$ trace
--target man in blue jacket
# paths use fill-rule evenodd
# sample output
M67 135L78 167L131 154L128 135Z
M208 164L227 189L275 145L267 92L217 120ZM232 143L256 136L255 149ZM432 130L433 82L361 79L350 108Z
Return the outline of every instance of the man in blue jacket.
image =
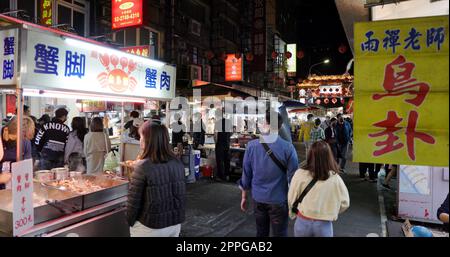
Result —
M280 237L287 236L288 218L287 194L290 181L298 167L298 160L297 153L293 145L280 137L277 133L268 133L270 126L270 113L266 113L265 123L262 127L263 136L258 140L249 141L244 157L242 179L238 182L242 192L241 210L246 212L247 206L247 193L251 190L252 196L254 203L254 212L256 220L257 230L257 237L268 237L272 227L272 235ZM279 162L279 165L270 157L262 143L265 142ZM280 130L282 117L278 113L278 128Z
M349 142L351 141L351 135L352 131L351 126L347 121L345 121L341 113L337 115L338 122L336 126L336 134L338 153L338 159L340 166L341 171L345 173L345 168Z

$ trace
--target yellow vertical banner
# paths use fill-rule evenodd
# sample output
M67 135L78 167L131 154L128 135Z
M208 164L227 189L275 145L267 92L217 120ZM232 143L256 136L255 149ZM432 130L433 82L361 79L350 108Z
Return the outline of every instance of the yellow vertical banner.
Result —
M355 23L355 30L354 129L354 162L360 162L449 167L449 59L448 16L432 17Z

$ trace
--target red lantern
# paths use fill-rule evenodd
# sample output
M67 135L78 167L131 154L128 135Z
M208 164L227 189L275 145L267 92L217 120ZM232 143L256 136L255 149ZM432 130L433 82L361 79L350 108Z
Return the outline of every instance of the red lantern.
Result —
M273 54L271 55L272 59L276 59L278 57L278 53L275 51L271 53Z
M297 52L297 58L300 59L304 58L304 52L301 50Z
M209 61L210 60L214 58L214 53L213 52L209 50L209 51L206 52L206 57Z
M292 57L292 53L288 51L288 52L285 53L285 57L288 59L290 59Z
M319 99L318 99L314 102L318 105L322 104L321 103L321 100Z
M338 49L338 51L342 54L344 54L347 50L347 46L343 44L341 44Z
M236 59L240 59L242 56L243 55L239 52L235 53L235 55Z
M329 103L329 99L327 98L325 98L324 101L325 104L328 104Z
M246 60L249 61L253 61L254 60L254 56L253 53L247 53L246 56Z
M333 104L336 104L338 100L336 98L332 98L332 100L331 100Z
M345 102L344 98L339 99L341 100L341 104L345 104Z

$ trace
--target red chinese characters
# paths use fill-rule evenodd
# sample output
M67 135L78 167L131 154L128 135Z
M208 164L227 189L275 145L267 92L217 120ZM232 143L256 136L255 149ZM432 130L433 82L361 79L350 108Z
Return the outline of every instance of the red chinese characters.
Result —
M417 79L411 77L416 64L407 61L401 54L392 62L386 66L385 73L385 77L383 86L387 94L375 94L371 97L375 100L379 100L385 97L393 97L405 94L415 95L415 97L404 101L417 107L423 104L426 97L430 90L430 87L427 83L417 82ZM385 141L379 141L375 143L376 147L382 147L372 153L375 157L379 156L402 149L405 145L403 142L399 142L400 137L396 134L405 127L399 125L404 119L399 117L396 111L389 111L386 120L374 123L373 126L385 129L379 133L368 134L370 138L386 137ZM407 125L405 131L407 152L410 159L416 161L415 144L417 139L428 144L435 144L436 140L431 135L417 131L417 127L419 118L419 113L415 110L411 110L408 115Z
M393 96L397 96L407 94L415 95L415 98L405 100L405 102L412 104L418 107L422 104L430 90L430 86L428 84L421 82L417 82L417 79L412 77L412 74L415 68L415 64L411 62L406 62L405 56L399 55L395 60L386 66L385 72L385 76L383 86L387 93L383 94L374 94L372 98L375 100L379 100L385 97Z
M398 142L399 138L395 133L403 129L397 125L404 119L399 117L395 111L389 111L386 120L373 124L373 125L377 127L384 128L382 132L371 134L369 134L369 137L374 138L385 136L388 138L384 141L380 141L375 144L377 146L384 146L378 150L373 152L373 156L380 156L385 154L391 152L398 150L404 147L404 143ZM405 134L406 136L406 143L408 155L412 161L416 159L415 152L415 139L419 139L424 142L430 144L435 144L435 139L431 136L425 133L416 131L416 128L418 120L418 113L415 111L411 111L409 114L408 122Z

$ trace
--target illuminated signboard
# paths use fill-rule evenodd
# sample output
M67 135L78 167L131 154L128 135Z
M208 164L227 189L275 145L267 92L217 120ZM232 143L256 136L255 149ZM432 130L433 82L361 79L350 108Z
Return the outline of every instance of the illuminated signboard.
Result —
M52 0L42 0L40 1L41 11L40 16L41 20L40 24L51 26L52 24Z
M288 44L286 48L287 50L287 52L289 52L293 55L291 58L287 59L287 72L290 73L296 73L297 69L297 60L295 57L297 50L296 44ZM292 75L295 76L295 74Z
M135 46L131 47L126 47L120 48L121 50L126 52L129 53L144 57L150 57L150 47L148 46Z
M228 54L225 63L225 81L239 81L243 80L243 62L242 57L238 59L236 58L235 54Z
M143 24L143 9L142 0L112 0L112 29L117 29L134 26Z

